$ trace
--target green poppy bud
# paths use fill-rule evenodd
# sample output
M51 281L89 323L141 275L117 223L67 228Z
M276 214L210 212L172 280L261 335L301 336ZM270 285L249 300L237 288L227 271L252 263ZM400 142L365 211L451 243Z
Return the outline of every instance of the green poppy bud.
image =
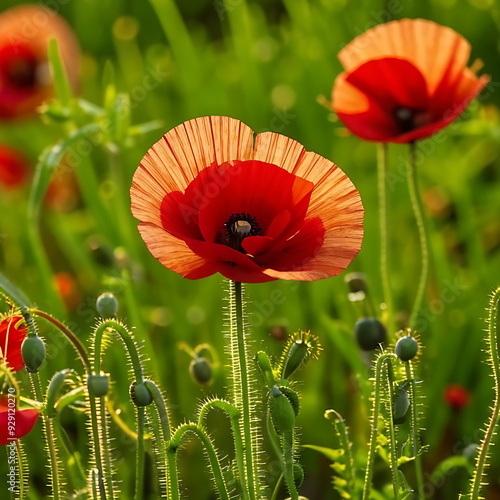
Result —
M351 293L364 292L366 295L367 289L367 285L364 273L358 272L348 273L344 278L344 280L347 284Z
M283 372L283 378L287 379L299 368L306 358L308 353L309 345L302 340L298 339L299 340L294 341L290 348Z
M97 310L99 314L102 318L110 318L116 316L118 309L118 302L115 296L111 293L105 292L98 297L96 304Z
M139 407L147 406L152 403L153 399L152 394L144 383L144 382L139 383L133 382L130 387L130 396L135 405Z
M21 351L22 356L25 366L26 370L30 373L36 373L41 365L45 357L46 351L45 345L42 339L38 336L27 336L24 340L22 344Z
M395 348L395 352L399 359L403 361L408 361L414 358L417 353L419 348L418 343L415 338L410 335L402 337L397 341Z
M55 408L58 396L60 391L64 385L68 376L72 374L73 370L69 369L65 369L55 374L50 381L47 389L46 408L47 414L49 418L54 418L57 414L56 408Z
M294 481L296 488L301 488L299 487L303 484L304 476L304 471L302 467L299 463L295 462L293 465L293 471Z
M106 375L98 375L90 374L87 379L87 386L90 397L100 397L104 396L108 393L109 387L109 377Z
M396 386L394 391L392 408L393 412L393 421L395 425L399 425L405 422L408 411L410 404L408 394L406 390L405 383Z
M280 386L279 389L287 398L292 406L294 410L295 416L298 416L300 409L300 402L298 394L292 389L290 387L284 386Z
M378 319L371 317L359 319L356 324L354 330L357 342L361 349L368 351L376 349L381 343L385 342L387 335L385 327Z
M193 381L202 386L209 385L212 381L213 370L210 361L203 357L196 356L191 362L189 367L189 371Z
M289 432L293 430L295 425L295 412L293 407L288 398L282 393L278 387L273 386L269 393L269 409L273 424L278 434Z
M267 385L270 387L274 385L274 376L272 367L268 354L262 351L259 351L255 358L257 365Z

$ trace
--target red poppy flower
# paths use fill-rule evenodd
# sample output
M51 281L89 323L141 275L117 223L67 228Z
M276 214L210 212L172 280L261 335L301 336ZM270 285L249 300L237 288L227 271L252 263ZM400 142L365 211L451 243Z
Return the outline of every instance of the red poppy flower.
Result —
M186 122L170 131L147 152L134 176L131 190L132 212L141 222L139 230L151 253L165 266L189 279L198 279L218 272L230 279L245 282L263 282L278 279L315 280L336 275L348 266L361 247L363 231L363 210L359 193L345 174L332 162L304 149L299 143L281 135L269 132L257 135L253 146L253 131L238 120L225 117L205 117Z
M477 77L473 71L466 66L470 55L470 45L464 38L451 29L426 20L418 19L404 19L377 26L367 31L355 39L339 52L338 57L345 70L336 78L332 93L332 106L339 118L351 132L365 140L383 142L406 143L431 136L457 118L466 108L470 102L488 82L488 76Z
M33 113L40 104L52 95L51 80L48 63L48 44L51 38L56 38L59 43L59 49L71 83L76 85L78 75L79 51L77 42L70 28L64 20L53 11L45 7L30 5L25 5L9 9L0 15L0 119L9 119Z
M444 392L444 398L447 404L455 410L460 410L468 404L470 397L469 393L466 389L461 386L457 385L449 385Z
M0 396L0 446L6 445L10 442L20 438L24 436L30 432L36 423L39 414L36 409L18 409L15 400L6 396Z
M17 325L23 318L20 316L9 316L0 321L0 358L7 362L8 367L13 371L21 370L24 366L24 362L21 353L21 347L27 332L27 328L25 324Z
M0 185L6 189L11 190L20 187L25 184L28 178L28 161L21 153L11 148L0 145Z
M74 276L67 272L58 272L55 276L55 280L57 289L67 309L71 311L75 309L79 305L81 300L80 295L78 288L78 284Z

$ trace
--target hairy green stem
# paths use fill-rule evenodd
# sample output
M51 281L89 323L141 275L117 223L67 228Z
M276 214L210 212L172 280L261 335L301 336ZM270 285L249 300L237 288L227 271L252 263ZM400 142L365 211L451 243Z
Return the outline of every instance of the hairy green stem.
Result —
M417 392L413 369L411 361L405 361L405 367L406 377L410 384L411 421L410 441L414 458L417 488L418 499L424 499L423 475L422 462L419 450L419 434L418 415Z
M49 467L51 475L51 480L52 496L54 500L59 500L61 496L59 480L59 466L57 458L57 452L55 440L51 422L47 415L45 409L42 413L43 426L45 431L45 439L48 449ZM43 393L38 373L30 373L30 377L31 381L37 401L43 403Z
M298 500L299 497L295 483L294 477L293 464L293 439L294 441L293 430L284 433L282 437L283 459L283 472L286 485L290 495L291 500Z
M418 187L418 179L415 158L416 160L416 147L414 142L410 144L407 176L408 186L412 207L418 228L421 254L421 272L416 297L410 316L409 323L409 327L413 330L421 308L425 293L429 271L429 255L427 238L425 222L421 197Z
M19 488L19 496L18 498L22 500L25 496L24 479L25 470L24 457L22 450L20 441L18 439L16 442L17 461Z
M192 432L198 437L204 446L207 453L214 478L217 490L219 494L220 500L229 500L229 496L219 460L213 444L211 440L203 428L193 423L188 423L182 425L177 429L168 445L168 449L167 454L174 455L173 464L175 470L175 454L184 437L187 432Z
M500 288L498 288L493 295L490 301L488 324L488 338L490 349L490 358L493 371L495 394L495 399L490 420L479 450L473 477L471 481L470 492L470 498L473 500L479 500L481 489L484 484L484 472L487 465L489 448L494 435L500 414L500 389L499 385L500 375L500 364L498 346L498 329L500 293Z
M211 409L218 409L226 413L230 420L235 448L235 455L240 483L242 489L241 494L243 499L247 499L248 495L245 484L245 474L244 451L243 442L241 434L240 424L241 412L233 405L226 401L218 399L214 399L206 402L202 407L200 411L198 425L203 426L205 418Z
M248 493L250 500L254 500L257 496L258 490L255 463L254 446L252 428L252 409L250 401L250 394L246 346L244 327L243 305L242 294L242 283L230 280L230 286L231 308L231 328L232 345L236 340L239 369L238 372L240 379L236 381L236 385L235 389L240 391L243 421L243 444L245 457L246 471L246 480L248 489Z
M378 423L380 411L381 393L383 387L384 365L392 358L396 356L392 353L382 353L377 359L375 370L375 383L373 401L373 406L371 426L368 454L368 458L363 488L362 500L369 500L372 483L373 471L377 444Z
M391 336L393 333L394 328L393 321L393 303L389 276L388 263L388 236L387 205L387 188L386 184L388 147L387 144L378 144L377 155L378 181L379 209L380 248L380 267L384 301L386 306L387 320Z
M142 500L144 493L144 474L145 456L144 437L145 415L145 407L137 407L137 449L136 474L135 499Z
M393 482L394 500L398 500L400 487L399 482L399 478L398 461L396 441L395 427L393 413L393 405L394 397L393 382L394 376L391 358L387 358L387 383L386 387L388 399L388 403L387 407L388 411L389 433L390 437L390 458L392 477Z
M101 499L106 500L106 490L104 480L101 445L100 432L98 421L98 416L96 399L89 394L89 402L91 417L91 426L94 451L95 463L97 471L97 481Z
M55 318L48 314L40 310L36 309L30 309L29 313L36 316L41 317L51 323L59 329L73 345L77 351L88 375L91 373L91 366L90 361L83 345L75 334L61 322Z

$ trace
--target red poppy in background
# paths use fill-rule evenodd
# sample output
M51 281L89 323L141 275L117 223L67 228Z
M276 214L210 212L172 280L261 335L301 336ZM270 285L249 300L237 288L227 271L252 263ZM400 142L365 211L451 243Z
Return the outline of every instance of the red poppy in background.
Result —
M0 360L2 359L7 362L9 369L13 371L18 371L25 367L21 352L21 347L27 332L27 328L25 324L17 325L23 318L20 316L7 316L0 323Z
M75 276L70 273L66 272L59 272L55 274L55 281L58 292L62 299L67 309L71 311L75 309L80 303L81 299L80 294L78 288L78 284Z
M31 431L35 424L39 415L38 411L35 409L18 409L14 400L5 396L0 396L0 446L6 445L10 442L20 438L26 435ZM16 408L14 413L11 408ZM14 415L14 421L10 420Z
M312 152L308 152L297 142L279 134L268 132L257 135L253 146L254 132L238 120L226 117L205 117L188 121L170 131L147 152L134 176L131 190L132 212L140 221L139 230L150 251L163 265L189 279L199 279L218 272L232 280L246 282L263 282L278 279L286 279L310 281L337 275L348 266L360 249L363 235L363 209L359 193L345 174L334 163Z
M487 76L477 77L474 71L466 66L470 56L470 44L461 36L450 28L422 19L404 19L377 26L367 31L355 39L339 52L338 57L345 70L336 78L332 93L332 106L339 118L352 133L365 140L382 142L405 143L428 137L439 131L458 117L489 80Z
M445 402L455 410L460 410L467 405L470 399L470 395L468 391L463 387L458 385L452 384L445 388L444 395Z
M28 160L19 152L9 147L0 145L0 185L8 190L12 190L22 186L25 184L28 178Z
M75 86L78 78L79 56L79 50L77 41L70 28L64 20L53 11L45 7L32 5L23 5L6 10L0 16L0 119L10 119L32 114L40 104L53 95L48 60L48 43L53 38L57 38L60 53L66 68L70 82Z

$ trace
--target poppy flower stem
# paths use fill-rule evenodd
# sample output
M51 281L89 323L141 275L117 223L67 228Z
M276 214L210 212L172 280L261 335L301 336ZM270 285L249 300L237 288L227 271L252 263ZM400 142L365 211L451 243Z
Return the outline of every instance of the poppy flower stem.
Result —
M368 455L368 460L366 469L363 489L362 500L368 500L370 496L375 458L376 450L378 443L378 428L380 412L380 405L383 399L384 385L389 388L389 370L392 370L392 364L391 360L396 356L392 353L386 352L379 355L376 362L375 371L375 384L373 398L373 406L371 422L371 428ZM394 490L396 499L399 491L398 478L397 463L394 459L393 449L394 445L393 425L390 424L391 432L391 467L393 474ZM391 405L391 409L389 417L392 419L392 396L384 399Z
M383 296L386 307L387 322L390 335L394 332L393 317L393 304L388 267L388 249L387 196L386 183L388 147L386 143L378 144L377 155L378 179L379 211L380 245L380 263L381 277L383 292Z
M424 499L423 474L419 440L419 431L418 416L419 418L417 399L417 388L413 368L411 361L407 361L404 363L405 367L406 377L410 384L411 419L410 428L410 440L414 459L417 488L417 495L419 499Z
M46 409L42 409L42 418L46 444L48 452L49 468L51 475L51 485L52 498L55 500L59 500L61 497L59 478L60 474L55 437L52 428L52 423L47 414ZM37 401L41 403L44 401L42 388L38 372L29 373L34 393Z
M257 472L255 461L256 454L255 449L256 443L255 432L252 425L254 409L250 396L250 390L249 371L247 361L247 349L244 328L244 317L242 291L242 283L230 280L230 325L231 349L233 372L234 395L236 408L241 409L243 420L243 450L245 455L247 489L250 500L257 498L258 492Z
M418 187L418 181L415 161L416 155L416 143L412 142L409 146L409 158L407 176L408 185L411 202L418 229L419 235L421 254L421 272L416 297L410 316L409 323L409 327L413 330L415 324L422 305L427 283L429 270L429 258L427 236L422 203Z
M472 500L479 500L482 486L487 484L484 477L484 471L488 464L489 452L489 448L492 440L495 434L500 414L500 389L499 385L500 375L500 366L498 337L500 299L500 286L494 293L490 301L488 324L488 336L487 338L489 345L488 351L493 372L495 392L495 399L490 420L484 436L481 443L477 457L475 468L470 487L470 493L464 498L469 498Z
M292 431L283 433L282 441L283 453L283 463L284 477L290 496L291 500L298 500L299 497L295 483L293 465L293 441L294 443L293 429Z

